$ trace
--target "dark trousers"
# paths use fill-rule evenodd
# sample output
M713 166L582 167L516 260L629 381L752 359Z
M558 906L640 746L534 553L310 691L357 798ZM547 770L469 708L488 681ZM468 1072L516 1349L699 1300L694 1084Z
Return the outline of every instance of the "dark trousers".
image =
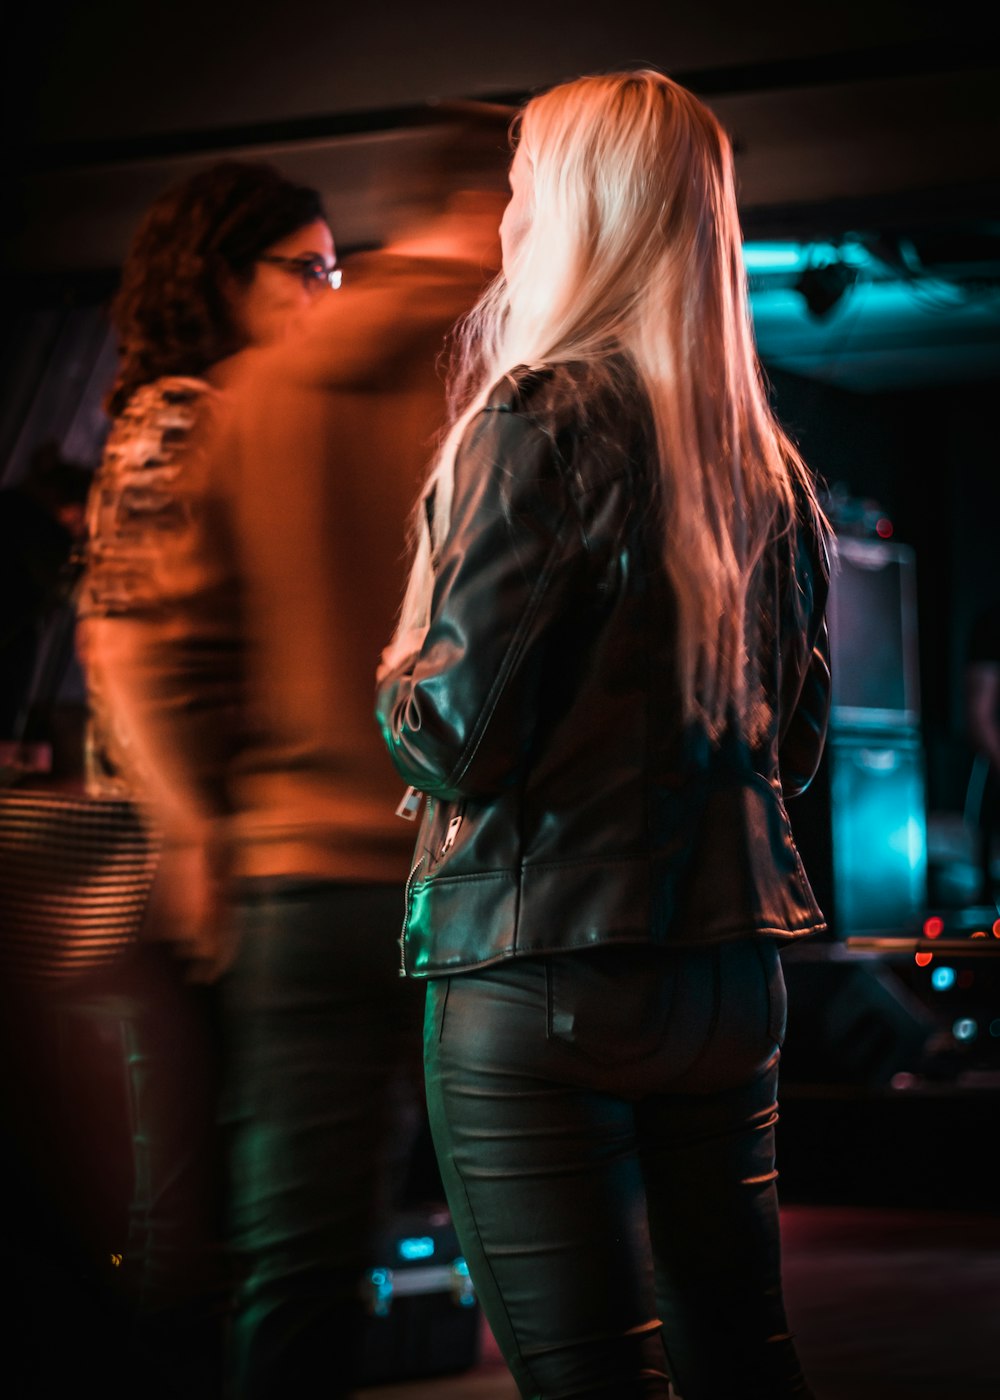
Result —
M4 998L1 1036L17 1046L16 1097L3 1121L16 1133L19 1165L32 1192L15 1191L17 1227L26 1236L19 1258L32 1260L30 1271L20 1267L22 1323L10 1333L25 1376L13 1382L12 1395L56 1394L75 1383L85 1390L104 1383L111 1367L126 1392L158 1400L219 1400L230 1288L222 1243L223 1162L217 1127L218 1065L214 988L192 985L171 949L156 941L140 942L111 966L59 986L31 988Z
M223 1105L231 1151L231 1242L240 1274L233 1331L233 1400L272 1400L316 1394L331 1397L350 1394L362 1316L360 1278L372 1261L372 1236L391 1204L422 1109L420 1054L421 989L399 976L397 941L404 911L399 887L270 882L246 885L237 911L239 939L235 963L222 980L225 1057Z
M193 1303L218 1312L227 1288L221 1236L224 1167L216 1122L219 1066L215 988L186 981L185 967L167 945L152 943L138 946L132 967L119 974L119 994L108 1006L119 1013L132 1123L133 1184L123 1268L129 1291L140 1315L168 1314Z
M746 941L706 950L606 949L528 959L429 982L425 1022L425 1065L430 1119L447 1197L484 1311L523 1396L555 1400L668 1396L668 1380L684 1400L776 1400L809 1395L786 1323L782 1291L774 1135L779 1048L784 1032L786 996L777 950L771 942Z

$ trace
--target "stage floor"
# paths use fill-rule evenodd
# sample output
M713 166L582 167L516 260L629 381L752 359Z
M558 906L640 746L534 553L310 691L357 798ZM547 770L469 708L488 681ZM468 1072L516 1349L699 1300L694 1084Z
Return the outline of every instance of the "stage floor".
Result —
M813 1083L789 1073L782 1085L778 1145L788 1315L816 1400L999 1400L1000 1352L996 1337L1000 1307L1000 1212L995 1135L1000 1112L1000 1074L992 1062L943 1077L904 1073L887 1084ZM120 1361L98 1296L57 1228L40 1183L16 1170L18 1154L2 1147L12 1125L0 1119L0 1184L6 1210L0 1233L0 1265L8 1295L0 1311L0 1393L10 1400L55 1400L88 1389L80 1378L94 1376L94 1388L115 1385ZM358 1400L517 1400L513 1384L488 1331L483 1327L478 1363L461 1373L366 1387ZM91 1105L86 1121L93 1154L55 1152L52 1168L80 1175L82 1200L94 1202L84 1234L104 1236L111 1215L107 1199L121 1200L127 1184L119 1169L121 1125L95 1116ZM97 1163L106 1168L97 1188Z
M1000 1314L1000 1217L991 1213L804 1204L782 1209L788 1312L807 1376L819 1400L996 1400L1000 1393L1000 1349L997 1345L997 1318ZM463 1374L363 1389L358 1400L517 1400L517 1391L485 1328L479 1365Z

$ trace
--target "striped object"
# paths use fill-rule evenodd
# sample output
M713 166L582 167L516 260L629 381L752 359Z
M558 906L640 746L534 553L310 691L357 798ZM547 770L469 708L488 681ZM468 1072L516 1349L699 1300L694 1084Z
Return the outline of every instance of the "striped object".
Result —
M146 908L159 857L159 841L134 805L127 800L14 787L0 792L0 970L13 980L52 984L107 966L136 938Z

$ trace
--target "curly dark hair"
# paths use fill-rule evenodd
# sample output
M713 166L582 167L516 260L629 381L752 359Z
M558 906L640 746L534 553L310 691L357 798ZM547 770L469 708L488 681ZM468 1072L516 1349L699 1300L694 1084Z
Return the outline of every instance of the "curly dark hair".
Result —
M326 215L318 191L293 183L267 163L231 159L216 163L166 190L151 204L133 238L109 313L118 336L121 356L118 375L105 403L110 415L118 415L137 388L163 375L200 375L213 364L240 349L245 342L234 320L224 288L228 277L250 283L256 258L278 241Z

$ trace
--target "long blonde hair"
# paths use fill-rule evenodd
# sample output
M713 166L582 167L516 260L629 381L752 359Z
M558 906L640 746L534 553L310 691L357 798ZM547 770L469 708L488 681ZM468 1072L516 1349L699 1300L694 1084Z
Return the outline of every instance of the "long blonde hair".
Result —
M422 509L415 515L415 552L397 635L428 623L433 549L448 528L457 442L496 381L516 368L584 361L598 371L620 355L630 362L650 405L662 481L663 560L676 596L679 680L686 719L697 718L717 737L734 716L750 735L760 726L746 648L757 566L776 529L795 530L797 483L822 537L829 534L808 470L769 406L751 326L730 140L714 115L691 93L654 69L580 77L529 100L516 123L530 183L530 220L512 257L459 328L452 380L452 420L427 484L433 488L433 542Z

